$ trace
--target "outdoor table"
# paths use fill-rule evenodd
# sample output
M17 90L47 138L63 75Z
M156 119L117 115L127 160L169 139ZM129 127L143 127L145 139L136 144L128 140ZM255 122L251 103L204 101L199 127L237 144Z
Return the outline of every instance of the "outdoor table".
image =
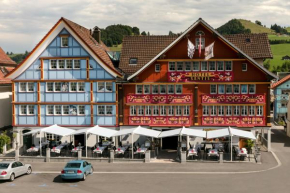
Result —
M80 150L82 150L83 146L76 146L78 147L74 147L71 151L71 153L76 153Z
M52 148L51 151L52 152L60 154L62 148L66 146L67 145L69 145L67 143L63 143L59 145L60 146L54 147Z
M197 156L197 150L194 148L192 148L188 150L187 158L188 157L193 156Z
M246 149L244 148L239 149L239 148L234 149L236 150L236 155L241 158L239 159L242 160L244 159L242 158L249 157Z
M118 147L115 151L115 153L119 155L123 154L129 149L130 145L124 145L126 146Z
M218 150L216 149L209 149L209 152L207 154L209 157L214 156L215 156L219 157Z
M41 146L34 146L36 147L32 147L26 150L28 152L38 152L40 147Z
M109 147L107 146L103 146L101 147L97 147L97 148L93 150L93 152L98 154L102 154L104 150L105 150Z
M139 158L140 158L142 153L143 154L145 155L145 151L146 152L148 148L142 147L140 148L138 148L135 153L134 151L134 154L139 154Z
M102 144L102 146L108 146L112 144L112 142L110 141L104 141Z

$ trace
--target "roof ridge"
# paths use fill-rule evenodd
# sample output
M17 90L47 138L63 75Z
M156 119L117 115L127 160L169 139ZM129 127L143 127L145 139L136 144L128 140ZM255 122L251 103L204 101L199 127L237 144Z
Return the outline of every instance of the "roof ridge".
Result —
M290 79L290 74L284 77L280 80L272 84L271 88L273 88L271 89L275 88L280 85L286 81Z

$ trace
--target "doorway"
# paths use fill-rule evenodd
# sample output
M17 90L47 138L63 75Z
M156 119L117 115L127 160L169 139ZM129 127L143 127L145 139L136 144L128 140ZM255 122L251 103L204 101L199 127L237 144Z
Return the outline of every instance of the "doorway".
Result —
M178 144L178 136L174 136L170 137L162 138L162 149L177 150Z
M74 138L74 142L75 146L79 146L79 143L81 143L81 146L85 146L86 145L85 142L86 144L85 138L85 134L81 134L79 135L75 135Z
M31 147L32 145L32 135L24 135L23 138L23 145L26 146L27 149ZM23 130L22 133L24 134L31 131L32 130Z

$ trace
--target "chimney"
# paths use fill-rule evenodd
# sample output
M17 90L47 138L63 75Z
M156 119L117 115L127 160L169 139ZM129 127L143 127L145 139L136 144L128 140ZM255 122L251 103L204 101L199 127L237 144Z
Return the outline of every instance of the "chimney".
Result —
M95 40L99 43L100 43L101 39L101 31L99 27L95 26L93 29L93 31L92 35Z

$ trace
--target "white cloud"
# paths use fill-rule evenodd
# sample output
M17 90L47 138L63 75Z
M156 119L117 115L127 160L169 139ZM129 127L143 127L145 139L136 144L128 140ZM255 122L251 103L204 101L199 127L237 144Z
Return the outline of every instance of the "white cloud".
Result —
M216 28L233 18L240 18L253 21L259 20L264 24L268 26L275 23L284 26L289 26L290 11L290 2L287 0L226 0L219 1L215 0L152 0L62 0L27 0L23 1L17 0L0 0L0 44L6 51L23 52L26 50L31 50L58 20L62 16L88 28L93 28L94 26L105 27L112 24L124 24L139 27L141 31L150 31L151 34L167 34L170 30L174 32L180 32L185 30L200 17L211 25Z

